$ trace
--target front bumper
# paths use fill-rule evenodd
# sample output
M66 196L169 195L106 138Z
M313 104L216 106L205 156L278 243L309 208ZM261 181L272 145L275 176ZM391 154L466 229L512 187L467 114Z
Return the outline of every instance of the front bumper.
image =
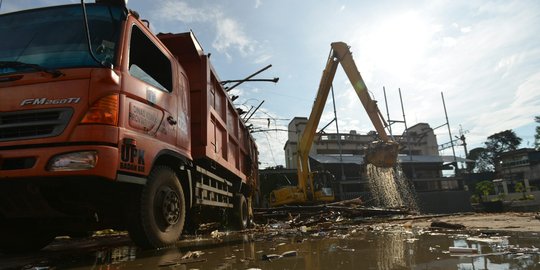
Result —
M98 145L79 145L75 146L35 147L31 148L0 150L0 181L9 180L35 178L37 179L44 178L66 177L79 176L104 178L108 180L115 180L117 174L118 158L119 152L117 147ZM47 166L50 160L57 155L74 152L79 152L81 151L93 151L97 152L97 162L94 168L85 170L71 171L51 171L47 170Z

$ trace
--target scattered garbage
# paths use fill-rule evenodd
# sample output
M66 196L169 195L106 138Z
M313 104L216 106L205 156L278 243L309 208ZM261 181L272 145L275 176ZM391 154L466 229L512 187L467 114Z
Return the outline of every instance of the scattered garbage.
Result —
M211 238L220 240L226 233L224 232L220 232L217 230L215 230L210 233Z
M354 252L356 250L353 248L347 248L346 246L344 247L337 246L337 250L338 249L342 251L350 252Z
M201 251L188 251L188 252L179 258L164 262L159 264L159 267L166 267L179 265L184 264L200 262L204 262L207 260L199 257L205 253Z
M287 257L296 257L297 255L297 251L291 250L293 251L287 251L279 255L277 254L266 254L262 255L262 260L267 261L271 261Z
M484 237L478 236L480 237L469 237L466 239L467 241L476 242L480 242L490 244L496 244L506 242L507 244L508 240L508 237L506 236L498 236Z
M449 247L449 252L452 253L478 253L478 249L474 248L464 247Z

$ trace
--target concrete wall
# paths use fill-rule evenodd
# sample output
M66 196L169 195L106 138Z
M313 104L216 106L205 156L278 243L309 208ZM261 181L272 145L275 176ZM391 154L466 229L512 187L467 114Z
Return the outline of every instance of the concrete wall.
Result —
M417 192L417 201L419 205L420 211L422 213L443 214L448 213L469 212L473 211L470 201L471 194L467 191L462 191L459 190L455 191L444 191L422 192Z
M417 201L419 208L421 214L440 214L455 213L470 212L474 211L470 202L471 192L460 190L450 190L446 191L417 192ZM364 201L367 206L371 206L372 200L369 192L350 192L342 194L341 200L353 199L359 197Z

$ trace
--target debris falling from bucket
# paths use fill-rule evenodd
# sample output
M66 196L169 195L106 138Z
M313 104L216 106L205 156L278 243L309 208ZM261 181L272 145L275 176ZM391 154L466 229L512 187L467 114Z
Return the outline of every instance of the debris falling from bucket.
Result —
M372 164L368 164L366 169L369 187L373 198L375 202L378 206L392 208L406 208L411 211L418 211L415 192L413 187L409 183L399 165L394 168L377 167Z

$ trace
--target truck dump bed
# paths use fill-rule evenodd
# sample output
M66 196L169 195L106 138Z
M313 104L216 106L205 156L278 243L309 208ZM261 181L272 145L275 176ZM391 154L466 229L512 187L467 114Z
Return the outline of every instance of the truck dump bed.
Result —
M256 145L247 128L238 113L227 93L222 86L218 77L209 60L209 55L205 55L199 43L191 32L176 34L158 34L159 38L176 57L187 73L190 85L190 109L192 140L191 145L193 159L197 162L212 164L216 163L228 171L251 185L256 185L258 161Z

